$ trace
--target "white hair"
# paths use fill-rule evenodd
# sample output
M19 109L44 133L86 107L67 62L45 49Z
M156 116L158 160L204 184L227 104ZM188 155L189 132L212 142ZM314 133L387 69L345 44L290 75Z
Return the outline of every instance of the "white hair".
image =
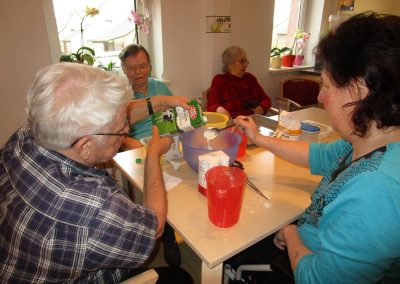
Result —
M88 65L73 63L59 63L45 67L37 73L27 95L27 104L28 122L36 143L44 147L55 150L68 148L75 141L81 137L98 132L115 119L118 109L127 104L131 95L129 86L124 78Z
M222 55L222 62L223 66L222 67L222 71L225 73L227 73L229 69L229 65L233 64L238 57L243 55L246 56L246 52L241 48L237 46L231 46L224 50L224 51Z

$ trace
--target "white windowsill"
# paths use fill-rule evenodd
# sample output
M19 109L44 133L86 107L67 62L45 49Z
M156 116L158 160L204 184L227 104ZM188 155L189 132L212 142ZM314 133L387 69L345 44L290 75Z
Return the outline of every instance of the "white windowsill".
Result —
M282 65L281 69L269 68L270 73L274 74L287 73L303 70L312 68L315 66L302 66L284 67Z

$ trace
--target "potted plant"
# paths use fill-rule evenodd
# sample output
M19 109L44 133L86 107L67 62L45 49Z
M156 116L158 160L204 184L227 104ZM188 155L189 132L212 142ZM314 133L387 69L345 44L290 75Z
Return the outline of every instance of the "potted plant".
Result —
M302 30L298 28L295 34L293 43L292 48L289 49L283 57L282 62L282 66L291 67L294 65L301 65L304 58L304 55L301 54L303 50L305 43L309 38L310 37L310 33L300 31Z
M117 67L116 66L116 62L114 62L110 60L108 64L104 65L106 64L100 63L98 66L98 68L102 69L106 71L111 72L117 75L119 74L119 71Z
M116 63L110 60L110 61L107 65L101 64L98 65L98 68L102 69L106 71L114 71L115 69L115 67Z
M295 38L295 47L294 45L295 51L295 56L294 65L301 66L304 59L304 55L302 53L306 42L309 38L311 33L303 32L299 29L296 31Z
M60 62L74 62L84 64L93 65L93 64L95 60L94 55L95 57L95 51L91 48L83 46L82 46L74 53L63 55L60 58Z
M293 55L293 48L288 48L284 53L284 54L282 58L282 66L287 67L292 67L295 59L295 55Z
M270 62L270 66L271 68L280 69L282 64L282 60L281 55L282 54L290 49L287 46L280 49L281 48L275 47L271 49Z

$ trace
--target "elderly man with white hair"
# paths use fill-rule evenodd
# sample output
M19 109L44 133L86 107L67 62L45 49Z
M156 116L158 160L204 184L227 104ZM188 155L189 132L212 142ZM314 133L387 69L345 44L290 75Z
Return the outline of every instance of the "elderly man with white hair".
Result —
M156 240L162 234L166 219L167 209L166 193L159 161L160 156L168 150L173 139L165 137L161 138L155 127L145 163L144 190L143 205L133 203L126 194L105 171L94 167L98 163L110 160L117 152L129 128L127 112L130 96L129 87L123 78L93 67L72 63L62 63L48 66L38 72L27 95L28 124L16 131L0 150L0 280L11 283L22 282L33 283L56 282L117 283L142 271L140 267L150 256L155 246ZM160 280L169 283L193 283L190 275L181 268L156 268ZM133 120L141 119L147 112L146 101L131 105L128 112ZM169 100L160 98L152 102L154 109L158 110L175 104L185 106L185 98Z

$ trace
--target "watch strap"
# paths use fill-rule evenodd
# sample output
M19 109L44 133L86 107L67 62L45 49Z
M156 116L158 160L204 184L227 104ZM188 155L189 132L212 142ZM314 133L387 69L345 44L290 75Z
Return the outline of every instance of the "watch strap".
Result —
M152 105L151 100L150 98L146 98L147 106L149 115L153 115L154 113Z

